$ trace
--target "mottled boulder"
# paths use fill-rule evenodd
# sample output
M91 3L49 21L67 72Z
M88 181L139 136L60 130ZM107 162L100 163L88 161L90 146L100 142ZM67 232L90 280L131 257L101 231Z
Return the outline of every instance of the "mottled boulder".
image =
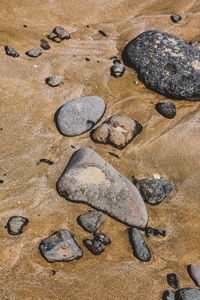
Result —
M83 227L86 231L93 233L97 231L97 230L101 225L103 221L103 214L102 212L94 211L90 211L90 212L83 214L79 216L78 215L77 221L79 225Z
M129 240L132 246L134 256L140 260L143 261L147 262L148 261L151 259L151 254L149 249L144 240L142 235L138 229L136 228L129 228L128 230Z
M87 204L128 225L145 228L147 221L147 212L142 197L137 189L129 180L124 177L93 150L89 148L81 148L73 154L66 168L57 183L57 189L60 195L61 195L67 199L79 203L83 203Z
M40 243L39 248L39 249L41 253L48 262L63 261L70 261L72 260L81 258L83 254L81 249L77 244L72 235L68 230L61 230L57 232L56 232L46 239L45 239Z
M23 229L25 225L26 226L29 222L30 221L26 218L21 216L12 216L8 221L6 227L8 231L9 234L12 235L19 235L23 233Z
M194 282L196 285L200 287L200 267L192 264L190 264L189 266L188 264L187 270L191 278Z
M200 290L195 288L183 288L181 289L177 291L176 290L175 296L175 300L200 300Z
M171 98L194 100L200 100L200 52L189 44L178 37L167 33L154 30L150 30L143 33L128 43L124 49L122 55L124 63L130 67L138 71L139 77L146 87L154 91Z

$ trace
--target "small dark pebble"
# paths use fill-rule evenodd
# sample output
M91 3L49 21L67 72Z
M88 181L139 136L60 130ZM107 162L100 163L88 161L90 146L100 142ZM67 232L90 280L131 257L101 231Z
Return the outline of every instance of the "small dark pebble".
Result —
M175 273L169 273L171 274L167 274L167 282L172 288L177 289L179 287L179 283L177 277Z
M171 14L171 19L173 23L177 23L183 18L181 16L175 13L172 15Z
M119 159L120 158L119 155L116 154L112 152L108 152L110 155Z
M23 233L23 227L29 223L29 220L27 218L20 216L12 216L8 221L6 227L8 231L9 234L12 235L19 235Z
M162 296L162 299L165 300L175 300L175 296L174 292L166 290L166 292L165 290Z
M0 179L0 183L4 183L4 180Z
M154 236L159 236L157 235L164 237L166 236L166 232L167 231L154 228L148 227L146 228L145 229L145 233L147 237Z
M73 145L71 145L71 148L77 148Z
M175 292L175 300L200 300L200 290L196 288L182 288Z
M90 59L89 58L85 58L86 61L90 61Z
M24 24L23 27L25 28L29 27L28 26Z
M116 78L120 77L124 74L125 70L125 66L124 65L119 59L115 59L113 62L113 64L110 69L111 76L112 76Z
M3 129L4 128L0 128L1 132Z
M156 104L155 107L158 113L159 113L166 118L172 119L173 118L176 116L176 107L173 103L169 102L160 102Z
M95 255L99 255L104 252L105 248L105 245L99 241L94 239L92 240L88 239L84 239L86 240L83 240L84 244L90 252L94 254Z
M41 159L40 160L37 164L38 165L41 163L45 163L49 165L55 164L54 163L54 162L48 159L43 158Z
M49 41L47 41L43 39L41 39L40 42L40 47L45 50L49 50L51 48L48 42Z
M50 276L54 276L57 272L58 271L52 270L50 270Z
M42 52L41 48L36 48L38 49L33 49L26 52L25 54L30 57L39 57L42 53Z
M104 31L100 30L97 31L103 36L106 37L108 36Z
M96 232L94 234L94 240L98 241L105 245L109 245L111 242L110 238L105 234Z
M91 26L88 25L85 27L89 28Z
M15 57L13 58L19 57L19 53L14 50L14 49L9 46L5 46L5 51L8 56L10 56Z
M145 242L140 232L137 228L129 228L128 230L129 240L132 246L134 256L140 260L143 261L147 262L148 261L151 259L151 255L150 251Z

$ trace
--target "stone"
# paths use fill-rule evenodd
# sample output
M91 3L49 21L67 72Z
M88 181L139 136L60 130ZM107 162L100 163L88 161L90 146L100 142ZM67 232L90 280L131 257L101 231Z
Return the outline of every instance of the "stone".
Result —
M187 270L189 275L194 282L199 288L200 286L200 267L192 264L190 264L189 266L188 264Z
M200 290L195 288L183 288L175 292L175 300L200 300Z
M200 100L200 52L188 43L176 36L167 33L154 30L143 32L143 33L128 43L123 50L122 55L124 63L138 72L139 79L144 83L146 87L169 98L193 100Z
M91 239L86 239L82 241L84 242L84 244L90 252L94 254L95 255L99 255L104 252L105 248L105 245L99 241L95 240L96 239L90 240Z
M48 38L54 41L59 43L60 42L65 39L70 39L70 35L69 32L66 31L64 27L60 26L56 26L53 30L51 34L47 36L49 37Z
M189 44L200 51L200 42L198 41L193 41L189 42Z
M78 224L83 227L86 231L93 233L96 232L103 222L103 214L102 212L94 211L89 211L91 212L80 215L77 219Z
M102 233L95 232L94 235L94 240L98 241L105 245L107 245L111 243L111 240L110 239L106 234Z
M165 300L175 300L175 293L171 291L166 290L166 292L165 290L162 296L162 299Z
M167 274L167 282L172 288L177 289L179 286L179 282L177 277L175 273L169 273L171 274Z
M61 229L61 230L54 233L46 239L42 240L42 241L39 246L39 248L40 252L45 259L49 262L53 262L70 261L81 258L83 254L81 249L76 242L72 234L67 230Z
M114 115L109 118L103 122L100 126L91 131L91 136L92 140L97 143L108 144L109 144L116 148L120 150L124 149L133 139L135 137L141 132L143 128L141 124L139 122L128 116L122 115Z
M175 104L174 104L170 102L160 102L156 104L155 107L158 113L159 113L166 118L172 119L173 118L176 116L176 108Z
M110 69L111 75L112 76L117 78L122 76L123 75L125 71L125 67L123 63L120 60L116 59L113 62L113 64Z
M147 237L154 236L158 236L165 237L166 235L166 231L164 230L159 229L155 228L147 227L145 229L145 233Z
M134 182L135 185L139 190L142 196L143 200L147 203L152 205L156 205L162 202L170 192L174 189L174 185L172 182L161 179L157 179L153 178L154 179L144 179L138 180L135 184Z
M137 228L129 228L128 230L129 240L132 246L134 256L140 260L143 261L147 262L148 261L151 259L151 255L150 251L145 242L143 238L141 233L140 232Z
M181 16L175 13L171 15L171 19L173 23L177 23L183 18Z
M138 190L128 179L123 176L100 156L96 152L89 148L81 148L74 153L60 178L57 183L57 190L59 194L67 199L77 203L84 203L96 209L101 211L119 221L130 226L145 228L148 220L146 208L142 198Z
M42 49L40 48L36 48L38 49L33 49L26 52L25 54L30 57L37 57L41 55L42 53Z
M26 226L29 222L30 221L26 218L21 216L12 216L8 221L6 227L8 231L9 234L12 235L19 235L23 233L23 229L25 225Z
M9 46L6 45L5 47L5 51L8 56L12 56L12 57L16 58L20 56L18 52Z
M49 50L51 48L48 42L49 41L47 41L43 39L41 39L40 42L40 47L44 50Z
M59 109L56 114L56 123L59 130L63 135L70 136L76 136L86 132L92 128L100 119L103 115L105 110L105 103L103 99L97 96L87 96L85 97L81 97L77 99L70 100Z
M47 78L46 77L46 82L49 86L54 87L59 86L62 81L62 76L58 75L53 75L55 76L51 76Z

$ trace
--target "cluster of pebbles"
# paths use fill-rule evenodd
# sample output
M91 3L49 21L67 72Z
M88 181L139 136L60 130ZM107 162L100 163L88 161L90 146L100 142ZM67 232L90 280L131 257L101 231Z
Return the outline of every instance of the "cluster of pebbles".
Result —
M158 178L127 179L114 168L97 153L90 148L85 147L75 151L57 182L56 188L59 194L66 199L75 203L84 203L94 209L77 217L77 222L82 228L91 234L91 239L84 239L83 243L90 252L95 255L100 255L111 242L110 238L99 230L104 220L104 214L128 226L127 233L135 257L140 261L147 262L151 259L151 252L145 240L144 234L147 238L157 236L166 237L166 230L148 227L148 217L146 205L159 205L174 189L173 183L160 177ZM149 88L158 93L174 98L193 100L200 100L200 53L197 48L175 36L167 33L153 30L143 33L127 44L122 52L123 63L120 59L114 59L113 64L110 69L111 75L117 78L124 74L125 68L124 64L136 70L142 82ZM77 136L90 130L90 138L96 143L108 144L122 151L144 128L138 120L126 115L112 115L95 128L93 128L103 116L106 110L106 104L100 96L87 96L69 100L55 112L55 122L60 133L65 136ZM41 241L39 247L40 253L49 262L60 261L64 262L79 259L83 256L83 251L76 241L72 233L67 229L60 229ZM200 299L200 289L186 288L179 289L179 281L173 272L167 276L167 282L175 291L164 291L163 300L190 299ZM13 216L8 221L6 227L10 235L21 235L24 228L29 222L27 218L20 216ZM171 119L176 116L176 107L173 102L158 102L155 107L156 111L165 118ZM70 34L62 26L56 26L48 36L49 39L57 43L70 38ZM27 51L26 54L31 57L37 57L41 55L43 50L47 50L51 48L47 40L41 39L40 48ZM188 265L188 272L195 284L200 287L200 267L193 265ZM59 75L47 77L46 83L53 87L59 86L63 78ZM7 55L17 58L19 54L9 46L4 46ZM174 14L171 18L175 23L181 20L180 16ZM42 158L38 163L54 164L53 162ZM108 35L101 33L104 37Z

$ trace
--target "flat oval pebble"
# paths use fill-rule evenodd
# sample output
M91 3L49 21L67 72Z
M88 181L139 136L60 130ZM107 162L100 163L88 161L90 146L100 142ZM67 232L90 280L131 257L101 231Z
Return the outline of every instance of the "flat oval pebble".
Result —
M189 275L194 282L199 288L200 286L200 267L192 264L190 264L189 266L188 264L187 270L189 274Z
M195 288L183 288L175 292L175 300L200 300L200 290Z
M62 76L58 75L53 75L55 76L51 76L47 78L46 77L46 82L49 86L54 87L59 86L62 81Z
M40 48L36 48L38 49L33 49L26 52L25 54L30 57L37 57L41 55L42 53L42 49Z
M60 195L71 201L79 203L84 203L100 211L101 211L117 220L131 226L141 227L142 228L146 227L147 221L148 220L146 208L143 200L138 190L128 179L123 176L100 156L96 152L89 148L79 148L73 155L63 173L58 180L57 185L57 190Z
M148 261L151 259L151 255L150 251L145 242L143 238L141 233L140 232L137 228L129 228L128 231L129 236L129 240L132 246L134 256L140 260L143 261L147 262Z
M91 137L96 143L109 144L120 150L124 149L133 139L135 137L140 133L143 128L141 124L139 122L128 116L122 115L114 115L109 118L105 121L98 127L91 131Z
M56 120L57 126L59 130L63 135L70 136L74 136L79 135L91 129L100 119L103 115L105 110L105 103L103 99L97 96L88 96L75 99L69 101L61 107L57 113Z
M173 118L176 116L176 108L175 104L174 104L170 102L160 102L156 104L155 107L158 113L159 113L166 118L172 119Z
M170 286L175 289L176 289L180 286L179 285L178 279L175 273L171 273L167 274L167 281Z
M162 299L165 300L175 300L175 293L171 291L166 290L166 292L165 290L162 296Z
M126 65L138 71L139 77L146 87L169 98L195 100L200 100L200 52L185 41L178 37L168 33L154 30L144 32L128 43L125 47L122 54L123 60Z
M21 216L12 216L8 221L6 227L8 231L9 234L14 235L19 235L23 233L23 229L25 225L26 226L29 222L30 221L26 218Z
M105 248L105 245L99 241L94 239L93 240L87 239L86 239L83 241L85 246L86 246L89 251L95 255L99 255L104 252Z
M39 246L39 249L42 255L48 262L63 261L69 261L81 258L83 254L81 249L76 242L72 234L67 230L61 229L63 230L58 231L54 233L49 237L41 242Z
M18 52L9 46L5 46L5 51L8 56L12 56L12 57L16 58L20 56Z
M83 227L86 231L93 233L97 231L97 230L101 225L103 222L103 214L102 212L94 211L90 211L90 212L83 214L79 216L78 215L77 221L79 225Z

